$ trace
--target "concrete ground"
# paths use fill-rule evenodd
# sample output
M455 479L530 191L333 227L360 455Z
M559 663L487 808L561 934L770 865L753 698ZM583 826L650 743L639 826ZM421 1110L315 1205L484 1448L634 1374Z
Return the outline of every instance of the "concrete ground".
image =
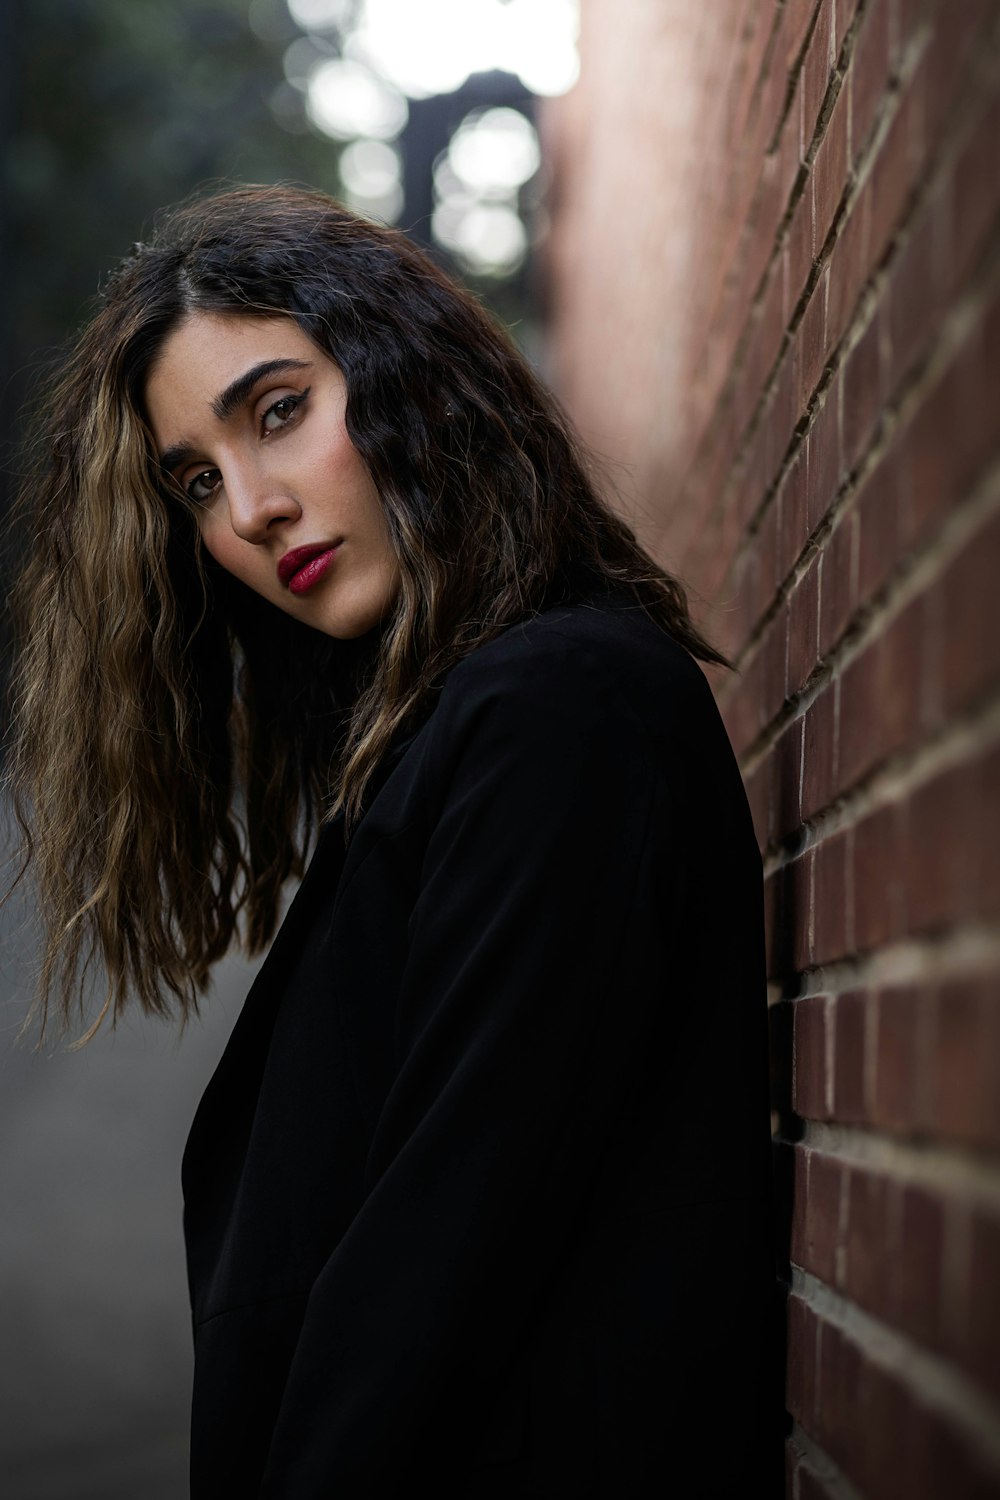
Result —
M187 1438L191 1345L181 1226L180 1159L190 1120L248 989L253 969L234 960L221 966L203 1015L178 1042L176 1028L136 1018L74 1054L64 1047L41 1054L13 1041L30 989L31 942L16 911L0 909L0 1492L5 1500L183 1500L187 1493Z

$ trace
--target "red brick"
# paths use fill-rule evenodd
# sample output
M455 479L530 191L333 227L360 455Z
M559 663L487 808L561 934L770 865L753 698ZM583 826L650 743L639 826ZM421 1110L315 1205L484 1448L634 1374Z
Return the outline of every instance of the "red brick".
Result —
M812 202L808 182L796 205L788 231L786 245L787 259L785 311L785 321L787 325L803 294L814 261Z
M825 658L840 638L854 615L858 602L856 557L858 522L856 514L853 510L841 519L826 545L824 553L820 613L819 649L821 658Z
M815 847L813 935L812 960L813 964L826 964L847 955L849 947L849 919L847 885L847 876L850 836L839 832Z
M883 586L897 565L901 548L900 493L900 461L897 449L891 449L863 483L856 500L858 536L858 599L867 604Z
M735 419L731 404L727 402L716 413L715 419L698 458L697 468L689 483L695 486L686 496L686 502L698 508L702 514L712 514L732 473L739 445L740 435L736 430Z
M803 722L801 716L790 723L776 742L770 758L772 778L771 804L774 838L784 840L799 827L801 821L800 788Z
M830 1117L826 1096L827 1001L823 996L798 1000L793 1006L793 1105L795 1112L804 1118L822 1120Z
M877 267L899 230L904 213L923 155L920 110L921 102L912 85L902 96L874 163L871 176L872 204L871 235L869 245L870 266Z
M776 149L775 186L781 218L784 218L796 192L800 192L804 179L800 134L801 118L801 90L788 111Z
M730 739L737 756L741 755L754 740L762 726L762 707L764 692L764 673L765 663L763 651L759 649L738 679L729 679L734 683L729 692L720 702L720 710Z
M807 147L813 138L821 108L829 85L833 66L832 49L832 30L833 24L832 5L820 4L816 13L816 20L803 63L803 134Z
M944 373L912 417L905 436L906 477L905 542L915 546L933 532L967 494L981 471L997 452L997 431L994 393L1000 378L996 340L1000 339L1000 297L982 316L978 327L957 351ZM941 433L948 433L948 442L941 442Z
M790 345L784 353L762 421L765 438L765 465L769 484L786 465L800 413L795 396L794 350Z
M808 476L804 450L800 449L781 485L780 492L779 541L779 575L781 579L786 578L794 563L801 553L809 532L807 513L807 483L811 486L812 476Z
M778 227L784 215L785 207L781 200L784 182L782 157L777 151L764 154L754 204L753 231L741 244L741 252L733 272L739 279L733 286L734 303L727 311L727 319L732 326L742 327L751 303L757 292L769 260L775 247ZM778 91L780 84L771 79L766 86L766 92ZM778 107L784 103L783 92Z
M745 788L752 815L758 846L763 854L768 846L769 840L770 800L770 776L767 762L760 762L750 775L744 777Z
M920 1114L920 1031L922 1023L921 1010L930 1002L927 993L908 985L881 991L878 998L878 1018L875 1071L872 1108L872 1122L895 1132L907 1133L914 1129Z
M744 15L741 35L742 53L740 61L741 75L739 92L734 102L731 131L728 136L729 145L733 150L745 136L750 106L759 80L761 68L767 49L771 27L771 17L750 7Z
M775 365L785 329L783 305L783 283L779 264L775 264L765 292L755 341L756 347L752 367L756 372L754 396L755 401Z
M759 556L755 547L749 547L733 559L730 575L722 591L725 601L718 614L713 636L714 643L732 659L736 659L747 645L760 614L758 578L759 572Z
M842 460L845 472L854 469L870 444L882 411L885 396L882 379L880 339L881 319L877 312L846 360L841 376L843 393L843 443Z
M943 1410L924 1402L909 1383L909 1372L889 1369L868 1355L842 1330L822 1319L818 1320L819 1367L816 1378L816 1433L839 1468L865 1500L940 1500L943 1495L969 1500L993 1500L998 1477L982 1449L968 1434L964 1424L956 1426Z
M899 1189L901 1196L900 1212L895 1220L897 1235L886 1247L889 1260L889 1317L899 1328L920 1342L936 1348L941 1344L943 1258L944 1252L944 1205L939 1195L918 1186L908 1185Z
M977 897L974 907L975 915L988 922L1000 922L1000 838L986 836L979 841L975 865L976 875L974 884ZM977 797L982 816L980 829L992 829L996 827L1000 810L1000 747L994 747L978 766L974 792Z
M769 977L785 983L809 965L809 916L812 880L812 851L781 867L776 881L771 932Z
M835 14L834 50L839 59L846 34L854 18L858 5L858 0L836 0Z
M840 994L835 1000L833 1013L834 1027L833 1114L837 1121L850 1124L864 1124L868 1117L865 1070L866 1054L866 1012L869 996L860 990Z
M789 640L788 689L790 695L800 691L818 661L818 559L814 558L812 565L796 587L788 602L788 636Z
M842 87L826 128L824 136L813 163L812 176L814 199L814 239L818 254L826 240L845 190L847 175L847 127L850 93L848 87Z
M791 955L794 972L798 975L813 963L810 932L810 915L813 897L814 873L814 852L810 850L786 867L787 880L785 890L786 897L785 920L790 924L791 936Z
M936 996L934 1036L935 1043L930 1060L930 1108L933 1131L975 1145L1000 1147L1000 977L992 975L951 979L941 984Z
M943 1495L960 1497L964 1500L995 1500L1000 1490L1000 1474L977 1445L971 1444L966 1432L955 1428L940 1410L915 1403L917 1421L921 1435L919 1454L921 1462L919 1479L921 1500L936 1500Z
M850 1337L824 1321L820 1328L819 1350L817 1426L821 1441L838 1467L849 1469L857 1441L858 1413L857 1397L862 1365L861 1351Z
M817 1325L814 1313L798 1296L791 1294L787 1304L787 1328L788 1360L786 1374L786 1402L788 1410L807 1431L813 1429L815 1418L815 1364Z
M859 298L870 271L871 220L873 191L871 179L868 177L841 229L831 259L831 276L827 312L826 339L828 351L833 351L839 344L855 313Z
M762 70L759 81L757 112L751 139L759 151L765 149L772 141L784 103L787 90L787 68L783 62L788 14L775 16L776 32L773 46L769 46L766 71Z
M787 610L781 609L775 617L763 638L759 649L763 659L762 704L762 716L764 724L770 724L781 710L786 698L787 682Z
M786 6L781 38L782 46L781 50L787 71L797 64L815 8L815 0L790 0Z
M812 532L827 512L839 489L843 473L840 427L836 389L831 385L823 406L817 413L810 428L807 440L808 464L808 505L807 520L808 530Z
M989 36L978 36L985 20L995 19L992 0L962 0L962 25L955 25L951 7L939 9L931 43L923 51L914 80L920 91L926 141L933 142L938 138L950 112L969 83L982 45L990 45Z
M891 29L891 65L895 76L905 67L907 57L914 52L915 47L920 50L919 44L928 13L939 0L895 0Z
M876 1362L866 1358L860 1371L857 1395L858 1409L864 1413L864 1420L857 1426L857 1439L850 1467L852 1475L866 1500L889 1500L893 1496L910 1496L905 1486L908 1476L901 1472L907 1468L911 1435L908 1430L906 1397L896 1378Z
M971 537L951 564L941 584L943 639L942 645L944 708L949 717L970 707L1000 682L1000 515L996 513Z
M796 1195L794 1206L792 1252L795 1263L831 1286L835 1285L842 1177L843 1169L837 1161L816 1151L808 1151L807 1183L804 1202ZM798 1146L797 1152L805 1149Z
M907 875L908 930L915 932L943 929L969 917L975 906L975 866L968 850L975 844L976 822L980 817L966 765L949 769L918 788L910 800L903 860Z
M919 596L910 602L874 641L848 665L843 674L840 711L840 773L843 785L849 786L900 749L911 745L918 735L921 717L921 692L925 656L924 600Z
M996 1398L1000 1398L1000 1359L996 1356L1000 1346L1000 1219L984 1209L973 1216L972 1227L969 1296L969 1358L971 1367L987 1390Z
M852 165L857 162L870 134L878 107L884 97L889 78L889 44L890 0L873 0L866 8L860 24L846 84L851 89L852 125Z
M801 813L803 820L808 820L829 805L834 793L833 780L834 735L835 719L834 711L836 687L834 683L829 683L804 713L804 744Z
M809 403L822 377L826 354L825 319L826 282L829 272L825 271L814 286L795 337L795 386L797 398L797 409L801 413Z
M850 788L878 761L878 728L881 709L878 661L880 643L876 641L852 660L842 673L840 688L839 780L842 788Z
M876 675L878 698L876 742L880 759L885 759L902 749L910 747L919 736L922 713L922 691L926 686L928 654L927 645L926 600L918 595L900 611L884 631L876 647Z
M888 1255L889 1218L888 1213L889 1185L885 1176L880 1173L852 1167L849 1176L844 1290L849 1298L870 1311L882 1314L887 1303L887 1291L891 1270Z
M949 240L949 252L945 260L943 294L951 297L960 289L977 266L995 228L999 206L996 182L996 143L1000 136L1000 92L994 91L987 105L963 146L954 166L947 193L934 209L942 218Z
M939 327L944 307L944 280L946 261L944 239L948 225L942 220L942 209L947 210L947 202L940 195L924 206L902 250L892 268L888 286L887 323L891 352L891 365L887 388L889 392L897 392L920 357L926 354Z
M758 581L761 614L768 608L774 596L779 580L777 574L777 533L778 507L775 496L761 516L757 537L757 553L760 566Z
M878 809L856 824L853 831L853 859L852 872L854 939L856 950L869 953L900 937L906 931L906 894L904 852L906 834L904 817L899 804L893 803Z

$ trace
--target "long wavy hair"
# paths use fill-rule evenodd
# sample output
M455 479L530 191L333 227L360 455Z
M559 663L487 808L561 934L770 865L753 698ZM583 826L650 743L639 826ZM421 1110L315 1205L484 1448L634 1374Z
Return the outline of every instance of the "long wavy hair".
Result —
M102 960L108 989L87 1037L133 995L146 1012L195 1011L212 965L238 937L254 953L274 934L284 882L300 874L316 827L342 808L349 831L365 807L366 790L393 739L421 722L448 668L512 624L601 581L623 589L698 659L730 665L693 627L682 585L657 566L596 492L565 419L503 330L401 233L359 218L325 195L293 188L247 186L172 210L109 278L95 312L45 398L18 524L32 541L13 599L16 640L8 779L46 931L35 1011L70 1025L84 998L91 959ZM145 382L164 341L185 317L197 312L288 316L337 364L346 379L346 427L379 492L401 576L397 600L372 640L343 643L305 627L224 574L200 548L193 514L158 465L143 407Z

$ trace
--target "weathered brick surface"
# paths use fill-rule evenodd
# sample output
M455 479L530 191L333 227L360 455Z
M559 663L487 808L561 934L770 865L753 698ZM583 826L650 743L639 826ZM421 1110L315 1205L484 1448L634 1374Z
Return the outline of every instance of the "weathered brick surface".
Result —
M765 866L766 969L780 1001L771 1008L780 1272L794 1282L787 1318L788 1496L955 1500L1000 1494L1000 609L1000 20L992 0L724 0L710 6L582 0L582 83L542 121L558 169L548 256L551 372L586 440L628 467L646 542L693 589L698 620L738 664L737 674L708 673L743 770Z

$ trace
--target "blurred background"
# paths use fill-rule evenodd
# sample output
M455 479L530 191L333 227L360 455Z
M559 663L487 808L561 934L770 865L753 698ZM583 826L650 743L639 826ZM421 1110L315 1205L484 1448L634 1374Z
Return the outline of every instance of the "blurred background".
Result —
M0 484L16 486L19 413L102 279L162 205L214 179L305 181L408 231L487 300L566 404L616 504L660 562L685 581L697 623L730 657L736 670L708 673L742 770L763 860L774 1127L776 1316L784 1326L785 1471L770 1491L797 1500L985 1500L1000 1495L1000 142L1000 8L988 0L276 0L8 0L0 5L3 169ZM202 1020L183 1035L136 1020L81 1052L38 1055L12 1044L31 984L31 897L1 910L0 1177L0 1491L7 1500L177 1500L184 1495L190 1350L177 1173L189 1119L246 992L250 971L235 959L221 966ZM728 1109L706 1077L704 1109ZM696 1455L709 1486L712 1454Z

